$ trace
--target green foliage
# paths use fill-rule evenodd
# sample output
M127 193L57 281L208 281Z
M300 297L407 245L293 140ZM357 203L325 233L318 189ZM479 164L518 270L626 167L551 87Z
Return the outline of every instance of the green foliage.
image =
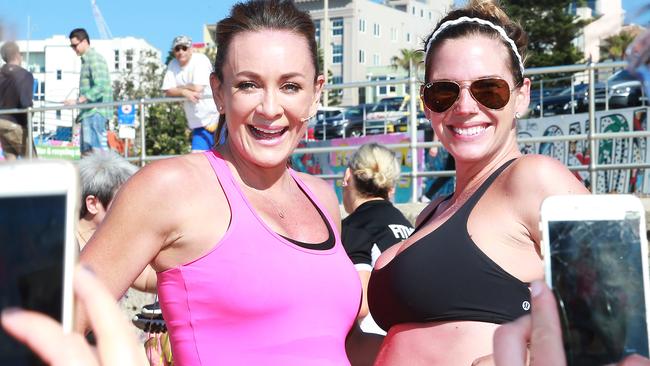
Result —
M145 120L146 134L145 139L147 155L172 155L188 153L190 149L190 132L187 128L187 123L181 103L158 103L148 105L145 109ZM137 67L122 74L120 78L114 82L113 88L115 100L131 100L157 98L164 96L161 87L166 67L159 62L155 53L149 51L140 61ZM140 130L136 129L136 149L140 149L139 143L140 139ZM138 121L141 116L137 115ZM138 114L143 112L139 110Z
M611 36L603 40L599 48L601 56L601 60L605 60L609 59L614 60L623 60L625 53L625 51L634 39L634 36L627 32L623 31L618 34Z
M573 40L579 36L582 28L587 24L583 21L578 21L577 17L566 12L572 0L503 0L502 2L509 16L520 23L528 34L529 40L527 67L535 67L552 66L576 64L584 60L582 53L573 45Z
M422 50L402 49L401 48L399 56L393 56L391 59L391 67L395 69L401 69L405 70L408 76L411 77L411 67L416 76L418 74L419 68L423 66L423 58L424 54Z

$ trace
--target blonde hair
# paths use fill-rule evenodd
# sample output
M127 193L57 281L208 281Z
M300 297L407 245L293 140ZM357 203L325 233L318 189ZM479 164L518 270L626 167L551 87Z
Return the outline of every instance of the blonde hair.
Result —
M395 153L389 149L376 143L369 143L361 146L353 155L350 160L348 165L354 178L353 183L356 189L362 196L369 197L381 197L388 200L389 194L396 184L400 174L400 165Z

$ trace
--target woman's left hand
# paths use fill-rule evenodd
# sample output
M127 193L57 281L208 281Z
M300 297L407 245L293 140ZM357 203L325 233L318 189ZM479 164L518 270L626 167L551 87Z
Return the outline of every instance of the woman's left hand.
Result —
M88 313L101 315L88 316L97 339L97 350L93 349L79 333L64 333L62 326L52 318L36 312L16 309L3 311L1 321L3 328L11 335L34 351L44 362L50 365L122 365L127 366L148 365L142 346L138 344L133 331L118 307L114 299L106 289L103 284L98 281L92 273L80 266L75 272L74 289L79 301L77 305L81 307Z

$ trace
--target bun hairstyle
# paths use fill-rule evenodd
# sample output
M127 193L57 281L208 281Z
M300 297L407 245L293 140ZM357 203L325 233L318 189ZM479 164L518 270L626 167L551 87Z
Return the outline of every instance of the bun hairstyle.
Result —
M348 165L354 178L352 183L357 191L364 197L380 197L388 200L390 193L395 186L400 174L400 165L395 153L389 149L376 143L369 143L361 146L352 156Z
M501 41L509 54L510 63L509 68L516 86L520 86L523 81L523 65L526 59L526 49L528 42L528 36L521 26L516 22L511 20L500 6L499 0L470 0L464 8L452 10L437 24L434 30L425 40L425 79L428 83L430 75L431 56L446 39L456 39L480 35ZM492 23L494 27L472 21L467 21L444 27L445 23L456 20L462 17L475 18ZM499 34L498 28L504 29L504 34ZM436 32L442 25L443 29L437 35Z
M245 32L255 32L265 30L286 30L304 37L308 46L311 60L314 67L314 81L318 76L318 64L317 47L315 39L315 26L309 14L300 10L289 0L251 0L243 2L238 2L231 9L229 16L218 22L216 26L216 43L218 47L214 67L214 74L223 83L223 68L232 40L237 34ZM216 131L216 144L220 141L225 123L225 114L221 113Z

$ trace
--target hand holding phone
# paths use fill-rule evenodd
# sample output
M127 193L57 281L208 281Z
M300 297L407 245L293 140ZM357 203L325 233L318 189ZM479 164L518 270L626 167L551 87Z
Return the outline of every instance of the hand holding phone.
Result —
M72 331L73 305L72 275L77 250L74 239L74 230L78 215L77 203L79 199L78 176L74 167L70 162L43 161L0 163L0 309L13 308L23 308L46 314L61 323L64 332ZM21 346L0 329L0 365L38 365L38 359L26 348ZM32 333L39 329L30 329Z
M649 353L647 244L644 209L637 197L627 195L576 195L548 197L542 204L541 213L542 245L545 264L546 281L553 290L558 302L567 362L570 365L600 365L618 362L627 355L636 354L648 357Z
M44 361L48 364L57 365L120 365L125 366L148 365L142 345L138 343L132 330L121 311L116 304L114 299L102 283L97 280L87 269L80 267L76 270L74 277L74 291L79 300L79 306L87 313L101 314L101 316L89 317L92 328L98 340L98 348L95 352L80 334L65 333L60 323L42 314L30 311L20 310L2 314L2 324L12 336L26 344Z

